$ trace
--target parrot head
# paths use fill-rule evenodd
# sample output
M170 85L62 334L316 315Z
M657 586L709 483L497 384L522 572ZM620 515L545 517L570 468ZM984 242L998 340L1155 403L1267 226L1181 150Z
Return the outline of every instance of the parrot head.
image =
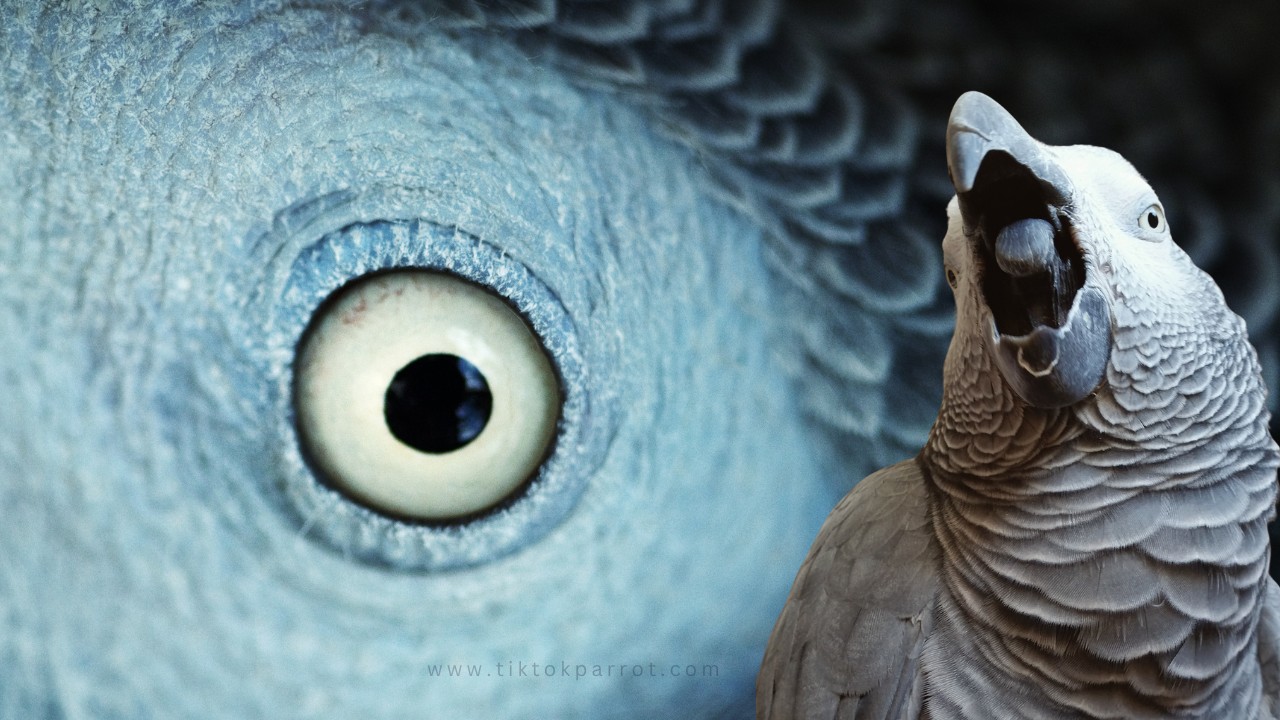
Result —
M1033 139L1003 107L980 92L967 92L955 103L947 128L947 160L956 195L948 209L949 225L943 244L947 278L957 297L957 326L951 353L957 360L978 355L995 368L1024 405L1039 408L1068 408L1094 397L1104 386L1131 385L1135 375L1169 361L1178 349L1172 339L1199 335L1214 327L1220 337L1243 340L1243 323L1227 309L1220 290L1171 239L1162 204L1144 178L1119 153L1091 146L1050 146Z

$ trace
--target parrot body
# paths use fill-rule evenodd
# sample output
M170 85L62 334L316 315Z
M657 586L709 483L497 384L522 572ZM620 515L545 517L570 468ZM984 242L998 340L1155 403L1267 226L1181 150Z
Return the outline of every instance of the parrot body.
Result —
M1243 321L1227 308L1216 285L1171 242L1158 199L1131 166L1112 152L1090 147L1050 147L1036 143L990 98L971 92L957 101L948 130L948 159L957 192L944 245L945 265L956 294L957 324L944 369L942 407L921 455L868 477L837 506L817 538L773 633L758 680L758 713L761 718L1273 718L1280 691L1278 668L1280 592L1266 573L1280 453L1268 432L1265 391Z

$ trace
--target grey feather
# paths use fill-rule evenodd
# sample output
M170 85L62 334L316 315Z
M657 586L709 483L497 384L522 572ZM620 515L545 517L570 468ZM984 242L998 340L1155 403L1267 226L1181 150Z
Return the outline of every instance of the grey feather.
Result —
M939 584L936 576L937 548L929 529L925 488L919 464L908 460L870 475L842 500L824 524L797 578L787 604L775 626L757 685L757 706L761 718L899 718L918 711L920 695L917 681L921 648L932 622L933 602Z

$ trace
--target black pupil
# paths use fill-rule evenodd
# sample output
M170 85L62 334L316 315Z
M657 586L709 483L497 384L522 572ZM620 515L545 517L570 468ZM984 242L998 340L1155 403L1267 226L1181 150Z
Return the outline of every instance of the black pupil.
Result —
M1158 228L1159 224L1159 219L1156 213L1150 211L1147 216L1147 220L1150 228L1154 229Z
M492 397L485 378L476 367L466 360L451 354L430 354L419 357L400 370L389 385L385 396L384 413L388 427L396 438L419 451L436 454L448 453L466 445L482 432L490 416Z

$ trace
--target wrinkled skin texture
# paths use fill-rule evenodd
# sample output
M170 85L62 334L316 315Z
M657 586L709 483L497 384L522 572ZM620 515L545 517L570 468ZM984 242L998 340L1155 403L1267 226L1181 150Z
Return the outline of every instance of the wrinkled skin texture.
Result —
M219 4L196 11L151 2L37 13L14 1L0 8L0 324L0 500L7 513L0 527L0 717L306 717L745 716L765 636L820 519L854 480L918 449L936 412L951 303L935 267L946 195L939 127L958 91L983 86L1040 113L1027 123L1049 140L1095 139L1159 162L1160 179L1177 184L1179 240L1225 281L1230 304L1264 334L1276 318L1274 228L1276 107L1244 112L1277 81L1256 34L1235 32L1244 2L1203 19L1193 10L1150 14L1140 4L1083 6L1034 33L1011 5L999 21L953 3L851 4L849 12L772 3L615 3L635 13L591 14L592 2L424 2L284 10L272 4ZM320 484L300 458L289 404L293 349L310 314L331 290L360 273L418 263L490 279L544 329L573 404L543 502L454 535L402 524L363 510ZM422 672L437 662L506 662L716 664L716 677L430 679ZM1121 29L1133 48L1068 75L1074 35L1096 36L1099 24ZM648 41L661 29L717 53L690 58ZM1158 29L1199 31L1203 42L1171 45ZM382 222L422 222L409 237Z

